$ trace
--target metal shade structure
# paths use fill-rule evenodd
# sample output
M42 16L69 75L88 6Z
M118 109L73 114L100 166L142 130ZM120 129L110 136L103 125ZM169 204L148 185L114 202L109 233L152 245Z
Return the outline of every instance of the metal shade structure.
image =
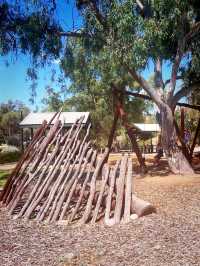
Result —
M146 132L159 132L161 131L160 128L159 124L156 123L152 124L138 123L134 123L134 125L139 131Z
M37 128L41 126L44 120L48 121L46 122L48 123L52 118L55 114L55 112L39 112L35 113L31 112L20 122L19 126L22 128ZM65 128L71 127L75 122L78 119L80 119L80 117L84 116L83 122L82 123L86 125L89 119L89 112L62 112L60 115L60 120L64 125ZM55 118L52 122L53 125L56 120L55 121Z

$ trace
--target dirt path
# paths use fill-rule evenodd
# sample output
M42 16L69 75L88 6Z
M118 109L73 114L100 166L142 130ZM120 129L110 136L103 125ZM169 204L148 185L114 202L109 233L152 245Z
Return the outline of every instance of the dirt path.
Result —
M200 176L189 177L172 176L149 176L143 179L134 177L135 185L135 190L139 196L152 202L157 208L157 214L155 214L138 219L126 225L117 225L110 228L102 225L98 225L94 226L88 225L77 228L65 227L53 225L38 224L34 222L26 222L23 220L12 220L8 217L5 209L0 208L0 265L13 266L37 265L41 266L66 265L93 266L98 265L107 266L126 266L130 265L139 266L181 266L200 265L200 257L199 253L200 247Z

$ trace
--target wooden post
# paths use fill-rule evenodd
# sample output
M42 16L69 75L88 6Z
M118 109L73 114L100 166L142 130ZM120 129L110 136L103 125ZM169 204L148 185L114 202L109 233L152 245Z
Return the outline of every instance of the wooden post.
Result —
M124 222L127 223L130 221L131 209L131 203L132 199L131 199L133 183L132 174L132 160L130 157L128 160L128 167L126 180L125 199L124 216Z
M23 133L23 128L21 128L21 151L24 152L24 133L23 135L24 131Z
M114 136L114 134L116 130L117 122L119 117L118 112L115 112L114 117L113 123L112 126L109 137L108 141L107 146L109 149L110 150L111 150L113 142Z
M126 154L122 159L120 167L120 172L119 177L117 181L116 201L116 205L114 215L114 220L116 224L120 223L121 218L122 214L123 202L124 193L125 185L125 179L127 167L128 157Z
M180 135L181 133L181 137L184 141L184 137L185 123L185 115L184 108L181 108L181 130Z
M191 144L190 154L190 158L192 158L194 149L196 144L197 139L200 131L200 118L199 118L196 130L192 145Z
M153 153L153 147L152 136L151 139L151 153Z
M189 152L185 143L181 136L181 132L180 131L177 123L175 119L174 118L174 123L176 131L178 137L180 142L181 142L182 147L182 151L188 161L190 161L190 157Z
M33 128L31 128L31 142L33 138Z
M23 133L23 126L21 129L21 151L24 152L24 133L23 135L24 131ZM23 111L20 112L20 118L22 122L23 119Z
M119 116L118 112L116 111L115 110L114 117L114 118L112 126L108 140L107 147L109 150L109 152L105 158L104 162L102 163L107 163L109 156L109 154L111 150L113 142L115 131L116 131L117 123Z
M140 164L141 174L145 174L147 171L146 165L145 164L145 160L142 156L142 154L139 147L136 139L136 135L134 130L131 125L127 122L127 115L125 111L124 110L122 102L122 97L118 96L117 101L117 110L122 121L122 123L127 132L128 135L132 145L133 150L136 154L139 164Z

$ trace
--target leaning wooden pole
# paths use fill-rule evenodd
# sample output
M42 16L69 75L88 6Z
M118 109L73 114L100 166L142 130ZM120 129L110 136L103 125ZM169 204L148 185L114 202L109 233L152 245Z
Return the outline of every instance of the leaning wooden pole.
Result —
M116 182L116 178L118 169L119 166L121 161L119 160L118 160L115 165L114 169L110 172L110 182L109 187L108 194L106 202L105 217L104 221L105 225L106 225L110 226L115 224L115 222L114 218L111 218L112 205L112 201L114 196L114 191Z
M33 148L37 141L43 134L45 130L47 123L45 120L39 129L36 131L33 139L28 147L23 154L21 158L12 172L5 185L3 191L0 196L0 201L3 201L5 204L6 197L7 199L7 194L9 191L10 187L11 187L15 177L19 172L22 166L26 160L27 160L31 153Z
M143 174L147 173L147 168L145 163L145 159L143 157L139 147L136 139L136 135L133 129L129 124L127 121L127 115L123 107L122 100L118 95L117 102L117 107L119 115L122 121L122 123L127 132L128 135L132 145L133 149L137 157L138 161L140 165L141 173Z
M117 123L119 118L119 112L118 114L117 110L115 110L114 115L114 117L112 125L109 136L107 146L109 149L110 150L111 150L113 142L115 132L117 127Z
M190 153L190 158L192 158L194 150L197 140L198 137L200 132L200 118L199 118L197 126L195 133L195 135L191 146Z
M124 222L127 223L130 221L131 213L131 206L132 186L133 177L132 168L132 161L130 157L128 160L128 167L126 181L125 197L125 201L124 216Z
M101 186L100 191L97 202L95 207L93 216L91 222L92 223L94 224L96 222L99 211L99 210L102 200L105 188L108 180L110 169L108 165L105 165L105 176L102 175L102 177L103 177Z
M109 150L107 147L102 157L98 162L95 170L91 180L90 192L86 207L85 211L80 221L80 224L82 224L86 223L89 218L91 214L92 208L92 203L95 195L96 187L96 180L99 175L102 168L103 163L106 157L109 152Z
M80 195L76 204L75 208L73 210L71 215L69 219L69 222L71 222L74 218L77 213L80 206L82 202L84 195L85 190L87 185L89 185L88 182L90 178L92 169L94 165L97 155L97 153L98 152L94 151L90 164L90 165L88 169L86 177L83 183L83 185L80 192Z
M122 214L123 202L124 192L125 184L125 180L127 165L128 156L126 154L122 159L120 167L120 172L119 177L117 181L116 201L116 206L114 216L115 224L120 223L121 218Z
M93 224L97 222L102 221L109 226L120 223L128 222L133 218L131 214L136 213L138 217L154 212L152 206L148 203L138 198L133 194L132 179L133 174L132 169L132 160L126 155L122 157L122 160L118 161L114 167L106 164L104 162L109 153L109 148L106 148L104 154L98 156L97 152L91 147L91 143L87 140L89 135L90 125L88 126L84 137L81 133L83 126L83 118L80 118L63 136L62 129L63 125L57 119L51 127L46 135L43 127L35 142L29 152L29 155L20 168L14 179L10 183L5 200L9 203L7 207L10 215L15 215L15 218L22 217L28 219L34 219L38 221L53 222L60 222L83 224L90 222Z

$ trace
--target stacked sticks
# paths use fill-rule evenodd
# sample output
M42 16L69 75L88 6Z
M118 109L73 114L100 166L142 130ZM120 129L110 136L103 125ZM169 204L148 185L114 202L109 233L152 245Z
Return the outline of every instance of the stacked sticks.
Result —
M104 163L109 151L107 148L102 156L98 156L97 151L92 148L88 138L91 124L88 125L84 136L82 138L83 122L84 116L77 120L67 132L63 134L63 126L59 120L60 113L57 113L48 124L45 120L42 125L36 132L32 141L19 162L8 180L0 197L0 199L8 208L10 214L16 217L23 217L29 219L33 218L38 221L43 221L52 222L64 220L68 223L74 223L83 224L89 222L94 223L104 217L105 224L110 225L122 222L129 222L131 218L131 214L136 212L140 216L156 211L152 205L135 197L133 193L132 176L132 160L125 155L113 168ZM50 124L55 120L53 125Z

